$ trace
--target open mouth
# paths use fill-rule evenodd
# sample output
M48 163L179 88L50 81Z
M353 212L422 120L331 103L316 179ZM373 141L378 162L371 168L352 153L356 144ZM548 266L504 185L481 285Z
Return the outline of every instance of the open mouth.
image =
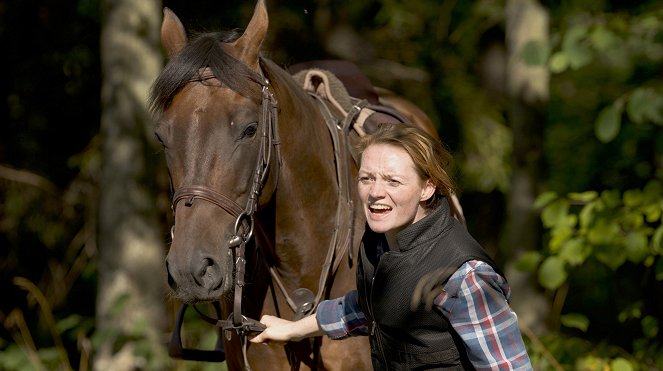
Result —
M392 210L392 208L386 205L376 204L372 204L374 205L369 205L369 209L371 213L378 214L383 214L387 213Z

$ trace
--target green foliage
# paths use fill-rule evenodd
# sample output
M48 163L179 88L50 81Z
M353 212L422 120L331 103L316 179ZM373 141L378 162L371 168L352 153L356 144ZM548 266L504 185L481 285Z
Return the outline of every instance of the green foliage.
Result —
M541 216L544 227L548 228L550 233L547 255L540 267L539 278L541 285L550 289L557 289L567 280L566 272L581 265L589 258L594 258L615 270L622 266L626 261L647 266L660 263L662 230L661 217L663 210L663 183L653 179L642 189L631 189L621 193L615 190L603 191L599 196L596 192L572 193L564 197L548 193L541 195L536 204L542 207ZM521 263L525 268L531 266L532 256L526 256L521 259Z

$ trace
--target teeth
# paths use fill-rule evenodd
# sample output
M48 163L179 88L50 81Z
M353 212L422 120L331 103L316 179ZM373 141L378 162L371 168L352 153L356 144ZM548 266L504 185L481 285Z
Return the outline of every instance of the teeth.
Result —
M384 205L370 205L369 208L376 210L387 210L392 209L388 206Z

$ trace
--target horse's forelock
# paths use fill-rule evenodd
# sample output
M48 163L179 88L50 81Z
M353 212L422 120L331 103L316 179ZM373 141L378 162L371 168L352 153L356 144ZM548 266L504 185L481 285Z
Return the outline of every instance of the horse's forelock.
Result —
M179 54L171 59L153 84L150 100L150 108L153 113L166 109L180 90L200 73L201 69L208 67L214 75L221 83L240 94L250 99L258 101L260 97L259 92L261 86L257 83L262 80L259 74L229 54L223 46L237 39L241 34L234 30L229 32L204 33L197 36L183 48Z

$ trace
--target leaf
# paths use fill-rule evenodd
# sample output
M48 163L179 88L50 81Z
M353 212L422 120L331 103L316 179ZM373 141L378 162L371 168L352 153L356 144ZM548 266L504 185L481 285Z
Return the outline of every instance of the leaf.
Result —
M581 314L575 313L568 313L570 314L561 315L560 320L561 324L567 327L571 328L575 328L580 330L586 332L590 323L589 319L585 316Z
M545 206L558 197L557 193L548 191L550 192L545 192L539 195L534 202L534 207L537 208L541 208Z
M559 256L565 261L573 266L577 266L583 263L589 255L591 249L583 240L578 238L574 238L567 241L562 246L560 250Z
M585 41L586 40L588 27L584 25L573 25L566 33L562 45L562 49L567 57L569 62L569 66L573 69L578 69L588 64L592 61L592 54Z
M568 194L568 198L572 201L586 203L590 202L594 200L598 197L598 192L594 191L586 191L584 192L573 192Z
M563 260L557 256L551 256L546 258L539 271L538 278L540 284L544 287L551 290L559 288L567 279L568 275L565 269L565 265Z
M603 109L599 114L595 123L595 133L598 139L603 143L607 143L613 140L619 133L621 125L621 111L614 104Z
M601 51L605 51L618 45L619 41L613 32L606 28L601 25L597 25L590 34L590 40L596 50Z
M526 65L531 66L543 66L548 59L550 52L548 45L546 43L539 40L530 40L522 47L520 55Z
M553 227L564 222L569 210L569 203L564 199L557 199L544 208L541 217L543 224L547 227Z
M587 230L591 226L595 219L595 209L597 209L597 203L593 202L584 206L579 213L579 221L581 230Z
M519 270L525 272L534 272L542 259L542 255L537 251L528 251L520 256L520 257L516 262L515 267Z
M640 206L643 202L644 201L644 197L642 191L638 189L634 189L632 190L628 190L624 192L624 196L623 197L624 201L624 205L628 207L633 208Z
M555 52L551 57L549 61L549 68L552 73L560 73L564 71L569 68L569 59L565 52Z
M663 241L663 225L659 225L655 231L652 237L651 242L651 247L654 253L659 253L663 250L663 246L661 244Z
M616 270L623 265L626 260L626 254L625 250L616 244L611 244L607 245L603 245L598 248L594 249L594 254L599 261L609 267L613 270Z
M647 337L651 339L655 338L658 334L659 330L659 322L657 318L649 315L642 319L641 324L643 332Z
M663 117L660 112L663 108L663 97L651 88L638 88L631 93L626 106L626 111L630 119L637 124L641 124L649 120L649 121L660 124L663 123Z
M628 260L634 263L639 263L643 261L647 256L649 254L647 237L640 231L633 231L627 235L625 241Z
M611 359L610 365L610 369L613 371L633 371L634 369L633 365L629 361L624 358L619 357L612 360Z

